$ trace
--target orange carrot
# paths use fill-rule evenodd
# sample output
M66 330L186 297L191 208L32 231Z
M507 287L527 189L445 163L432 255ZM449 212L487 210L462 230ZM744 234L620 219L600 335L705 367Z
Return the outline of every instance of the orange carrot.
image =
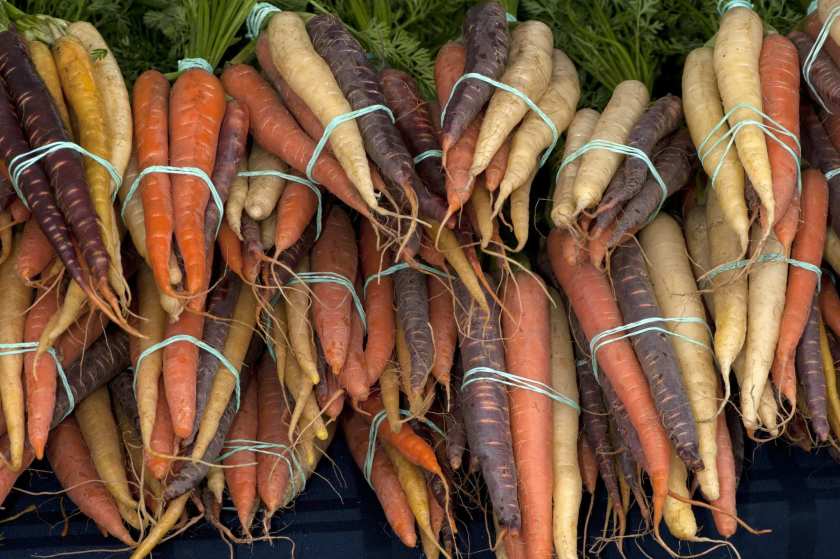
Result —
M597 459L593 449L588 443L586 437L580 436L578 442L578 454L580 469L584 487L590 495L594 495L597 483L598 475L598 470Z
M345 286L335 283L318 283L312 285L313 297L313 318L314 326L322 345L327 362L335 374L340 374L347 356L351 335L351 313L355 312L352 297ZM312 248L311 267L313 272L339 274L351 282L356 280L358 257L355 237L349 217L345 211L336 206L330 212L325 221L321 237Z
M235 453L224 459L223 465L228 467L224 469L225 480L244 532L248 533L254 502L257 490L257 473L255 453L251 450L243 450ZM227 435L227 440L257 440L258 434L258 413L259 407L257 382L252 377L243 396L240 408ZM229 446L237 446L242 443L231 442Z
M798 154L799 122L799 57L797 49L789 39L779 34L770 34L765 39L761 48L759 73L761 80L763 109L766 114L785 129L795 135L795 138L777 132L776 136L788 149L773 139L767 139L767 150L772 170L776 223L782 219L796 190L798 167L798 160L793 158L788 151L789 149Z
M279 253L289 248L297 241L316 214L318 206L318 199L310 188L297 182L288 181L277 205L275 240L275 252Z
M380 276L369 281L364 292L364 304L367 320L368 337L364 352L369 384L374 384L383 372L394 350L396 329L395 324L393 281L392 276ZM360 224L359 250L363 277L367 280L388 266L387 258L377 246L376 234L371 223L365 220Z
M194 425L196 406L196 383L199 353L197 345L187 342L176 342L164 348L163 380L175 435L182 439L190 436ZM164 340L179 334L185 334L201 339L204 325L204 315L192 312L184 312L176 323L167 324Z
M257 440L274 445L282 445L287 448L270 448L271 454L258 453L257 458L257 484L259 495L270 517L282 504L285 493L290 481L290 470L297 474L284 460L288 460L293 464L288 455L291 444L288 435L288 428L290 417L290 411L287 404L288 398L277 376L274 364L266 354L261 360L257 374L257 382L259 383L258 432ZM288 355L286 360L294 358ZM287 455L285 459L279 456Z
M21 247L16 264L17 274L25 281L30 281L45 270L54 259L55 253L49 241L41 229L36 220L29 220L25 223L20 241Z
M670 459L670 443L662 425L652 399L651 392L638 361L628 340L624 339L603 346L597 355L600 372L608 377L619 398L625 405L631 422L638 432L645 456L647 471L652 481L653 493L654 526L657 531L662 515L664 502L668 492L668 482ZM587 261L570 266L564 259L562 245L575 242L568 233L555 228L549 236L548 245L549 257L556 277L569 299L587 338L591 339L599 333L622 325L622 319L606 277Z
M170 457L176 453L177 447L168 403L163 384L163 378L159 382L159 389L154 426L151 435L149 445L151 452L146 452L146 463L149 469L156 479L162 480L168 472L172 461Z
M427 280L427 285L429 300L429 319L432 330L435 354L431 372L437 381L448 388L450 380L450 371L453 365L457 339L457 327L454 317L454 308L453 297L449 287L442 278L430 275Z
M807 323L818 279L815 273L797 266L790 266L784 309L781 321L779 338L771 371L773 383L792 406L796 406L796 383L794 361L795 350ZM828 199L828 188L824 175L812 168L803 173L803 188L801 200L801 225L792 246L791 258L817 266L821 263L826 234Z
M90 453L74 418L70 417L58 425L53 431L47 449L47 457L60 483L70 498L79 508L81 512L93 520L106 533L112 535L129 546L135 543L123 524L117 507L112 497L98 477L90 456Z
M735 534L737 527L737 522L735 518L736 510L736 470L731 439L727 427L726 414L722 413L717 416L717 466L720 489L720 497L710 503L714 506L729 514L725 514L716 510L712 509L713 520L718 533L723 537L728 538Z
M351 319L350 337L347 356L342 369L338 377L339 384L351 398L354 403L366 400L369 396L371 384L367 367L365 361L365 356L363 347L364 339L364 331L360 316L356 312L352 312Z
M501 183L506 171L511 142L510 137L507 138L501 146L491 160L485 172L485 185L490 192L495 192Z
M819 302L822 319L835 335L839 335L840 329L840 298L834 285L829 278L824 275L822 278L821 287L819 293Z
M55 390L56 367L54 359L49 355L36 356L35 352L24 354L24 373L26 394L27 424L27 431L28 439L33 446L39 459L43 458L45 436L38 436L42 426L37 422L33 422L33 418L39 418L45 415L45 411L38 407L44 403L38 396L40 390L48 379L52 379L52 389L53 395ZM39 290L36 301L27 314L24 329L24 341L37 341L45 328L51 316L57 312L59 304L59 290L55 288L49 291ZM48 412L47 427L52 418L52 408Z
M241 241L225 220L221 223L218 239L217 239L222 257L228 268L242 278L243 268L243 261Z

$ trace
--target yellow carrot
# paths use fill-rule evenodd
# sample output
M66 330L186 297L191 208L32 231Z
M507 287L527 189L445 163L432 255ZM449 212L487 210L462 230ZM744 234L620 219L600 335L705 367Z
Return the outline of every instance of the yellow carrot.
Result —
M275 208L285 186L285 179L275 176L256 176L248 178L248 190L244 205L246 213L256 221L264 220ZM251 150L248 162L248 171L262 171L271 170L284 172L288 171L288 166L276 156L266 151L256 143Z
M582 159L578 158L570 162L558 173L553 196L553 202L551 214L551 219L556 227L567 227L572 224L575 212L574 192L573 188ZM569 127L566 137L563 157L567 157L585 144L591 137L600 116L597 111L587 108L577 111Z

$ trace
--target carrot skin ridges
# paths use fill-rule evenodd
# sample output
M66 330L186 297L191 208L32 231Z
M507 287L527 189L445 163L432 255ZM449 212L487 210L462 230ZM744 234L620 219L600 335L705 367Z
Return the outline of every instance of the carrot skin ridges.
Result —
M492 380L475 380L464 387L459 387L470 450L478 459L486 482L495 513L503 527L514 533L520 531L521 515L517 490L517 477L512 445L508 394L505 386ZM475 305L471 295L460 280L455 280L455 302L462 361L467 372L479 366L505 371L506 367L500 327L500 310L495 301L488 297L489 312L484 311ZM493 374L480 373L480 377L495 378Z
M428 304L429 296L426 283L425 275L417 270L407 268L397 271L394 275L395 298L397 305L397 318L404 332L411 358L411 386L414 391L421 390L432 367L434 356L434 343L430 326Z
M810 416L810 423L819 441L824 442L828 439L830 429L827 416L826 387L820 343L819 325L821 318L817 295L815 295L802 337L799 341L795 357L797 378L804 391L804 396L807 403Z
M234 99L226 101L224 115L219 134L219 139L216 157L211 179L223 203L227 200L231 184L237 172L240 162L245 157L249 128L249 112L247 106ZM206 207L204 218L205 222L205 235L209 251L220 219L219 208L211 200Z

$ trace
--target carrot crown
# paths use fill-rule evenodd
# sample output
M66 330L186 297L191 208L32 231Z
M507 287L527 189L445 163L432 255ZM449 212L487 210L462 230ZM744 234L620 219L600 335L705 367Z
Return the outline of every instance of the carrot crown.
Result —
M246 20L256 0L186 0L184 4L189 25L189 37L184 48L183 55L185 59L203 59L209 64L210 68L215 68L221 60L225 52L236 39L236 32Z

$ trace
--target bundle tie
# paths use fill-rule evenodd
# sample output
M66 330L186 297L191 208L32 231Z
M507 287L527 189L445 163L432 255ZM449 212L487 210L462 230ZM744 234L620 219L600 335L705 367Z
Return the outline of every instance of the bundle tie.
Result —
M139 172L132 183L122 203L120 215L123 219L129 202L135 194L143 178L150 174L156 173L186 175L194 176L202 180L208 188L214 203L217 207L219 212L219 219L216 228L216 237L218 234L224 214L224 204L221 197L211 179L202 169L195 167L178 167L162 165L151 165Z
M23 172L46 156L62 149L69 149L91 159L106 169L115 185L112 194L112 200L122 185L122 178L110 161L93 153L72 141L55 141L43 145L13 157L7 167L11 183L18 197L27 209L29 209L28 203L20 187L19 182Z
M728 154L734 145L737 134L748 126L756 126L766 135L777 143L789 153L796 163L797 179L797 191L801 193L802 186L801 177L801 145L797 136L788 130L777 121L762 111L747 103L739 103L732 107L708 133L697 149L698 155L701 165L704 165L706 158L719 147L722 142L727 141L726 145L710 177L711 185L715 186L718 176ZM770 126L760 121L752 119L741 120L732 127L712 144L707 146L711 140L729 120L735 112L744 109L749 110L770 122ZM789 145L776 135L781 134L793 138L797 150L792 149Z
M315 147L311 157L306 167L306 177L311 181L317 183L312 174L317 161L326 145L327 142L332 134L339 125L366 115L376 111L383 111L387 113L393 123L396 121L392 110L383 104L374 104L366 107L338 115L331 120L326 126L322 135Z
M55 363L57 372L67 396L69 405L68 409L60 421L63 421L73 410L76 404L74 395L63 367L54 348L50 347L46 351L53 359ZM0 343L0 356L16 355L34 352L39 346L38 342L33 341L29 342L9 343Z
M514 23L518 22L518 21L517 17L513 14L509 12L505 12L507 13L505 14L507 23Z
M605 330L595 335L589 342L592 368L595 379L600 383L597 359L597 351L603 347L617 341L649 332L660 332L712 351L707 342L703 342L663 327L646 325L659 322L685 324L701 324L705 326L711 337L711 330L707 322L703 319L696 317L650 317L632 323ZM620 336L614 336L623 332L628 332ZM634 330L640 327L645 327L638 330Z
M746 8L752 10L753 6L752 2L745 0L718 0L717 7L718 14L722 16L727 12L732 9L738 7Z
M342 275L332 272L300 272L285 285L289 286L301 283L309 283L313 284L322 283L332 283L340 285L346 288L352 297L354 305L358 313L365 331L367 331L367 327L366 316L364 308L352 282Z
M263 27L265 20L274 13L282 11L281 9L267 2L257 2L252 8L246 19L246 30L247 28L246 38L252 40L257 38Z
M588 152L593 150L602 149L623 155L637 158L644 162L648 169L651 175L656 181L661 190L662 195L659 203L656 209L651 215L648 221L649 222L659 213L668 196L668 188L666 184L650 158L644 151L638 148L606 140L596 139L588 142L564 158L558 170L555 178L555 182L559 179L559 175L565 167Z
M152 345L144 350L140 353L135 364L135 371L138 371L143 360L153 353L170 345L177 342L188 342L209 353L218 360L233 377L236 383L235 386L236 409L238 412L240 405L240 379L239 372L227 358L218 350L205 342L187 334L177 334ZM137 378L135 373L133 385L136 396L136 382Z
M443 154L442 150L438 149L430 149L421 153L414 157L413 161L415 165L429 158L442 158Z
M840 175L840 168L839 168L831 170L824 175L827 181L829 181L836 177L836 176Z
M237 173L237 176L244 177L248 177L271 176L280 178L303 185L310 189L315 194L318 203L316 213L316 240L320 237L322 226L322 195L318 185L311 181L296 175L276 170L255 170L253 171L242 171Z
M818 285L822 274L821 268L810 263L787 257L779 253L769 253L761 255L754 260L757 263L772 262L781 263L781 262L813 272L817 275ZM709 283L718 275L722 273L746 267L752 261L748 260L739 260L725 263L724 263L712 269L704 275L704 281Z
M408 263L400 262L367 277L364 283L363 289L363 293L366 293L371 282L375 281L379 284L379 280L383 277L389 276L399 271L410 268L414 268L443 278L452 278L449 274L438 269L418 262L414 266L410 266Z
M371 423L369 434L368 446L363 467L363 476L372 487L371 476L374 458L376 450L376 442L381 424L387 418L387 412L383 409L374 416ZM445 433L435 424L426 418L422 417L414 417L419 421L423 423L442 437L445 437ZM399 414L404 417L411 417L411 414L408 410L400 409Z
M817 100L821 107L830 114L834 114L833 113L819 94L811 81L811 73L813 65L829 37L831 29L835 21L840 14L840 5L833 8L829 13L818 34L811 49L805 59L802 65L802 71L803 77L811 93L813 98ZM813 2L809 9L809 14L818 7L817 2Z
M289 470L289 478L292 482L294 491L297 491L297 484L295 480L295 471L299 474L301 482L301 488L306 484L306 474L294 449L286 445L279 443L274 443L245 439L230 439L225 441L224 448L230 448L225 452L216 458L216 462L220 463L231 456L239 452L250 451L277 457L285 461ZM278 451L273 451L269 449L278 449Z
M559 403L566 405L579 412L580 408L578 402L558 392L551 387L539 381L523 377L504 371L482 366L476 366L464 373L461 386L462 390L474 382L481 381L487 381L496 382L514 388L528 390L546 396Z
M478 79L519 98L535 113L542 119L551 132L552 136L552 142L544 152L540 159L539 166L543 166L554 149L559 139L559 132L553 120L532 100L524 93L518 89L477 72L469 72L462 75L455 83L452 88L448 99L441 112L441 126L443 126L447 108L452 99L459 84L467 79Z
M186 58L178 60L178 72L181 73L194 68L202 69L211 74L213 73L213 67L205 58L196 57L194 58Z

